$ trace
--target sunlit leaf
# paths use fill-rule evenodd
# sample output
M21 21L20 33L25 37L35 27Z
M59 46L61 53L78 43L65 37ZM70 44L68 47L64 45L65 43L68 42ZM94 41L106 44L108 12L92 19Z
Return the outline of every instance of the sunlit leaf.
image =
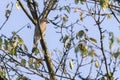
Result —
M97 43L97 40L93 38L89 38L89 40L95 43Z
M12 48L10 52L10 53L12 56L16 56L17 55L16 52L16 48Z
M13 49L14 48L16 48L18 44L18 42L14 41L16 42L12 42Z
M82 38L85 33L83 30L80 30L76 35L77 38Z
M21 8L19 2L17 0L16 4L16 8L19 9Z
M26 66L26 60L24 59L21 60L21 65L24 66Z
M24 42L22 38L18 36L18 40L19 44L22 44L20 45L24 44Z
M95 67L98 68L100 67L100 64L97 60L95 63Z
M2 38L0 36L0 50L2 47Z
M73 69L74 68L73 61L71 59L69 62L70 69Z

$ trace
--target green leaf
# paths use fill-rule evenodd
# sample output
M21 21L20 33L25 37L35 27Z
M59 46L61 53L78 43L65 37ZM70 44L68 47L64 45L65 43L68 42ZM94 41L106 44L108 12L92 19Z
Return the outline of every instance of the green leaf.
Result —
M12 48L10 52L11 55L13 56L17 56L16 52L16 48Z
M21 60L21 65L24 66L26 66L26 60L24 59Z
M88 51L87 47L83 44L80 44L78 45L81 52L84 57L86 57Z
M5 44L4 49L7 50L8 50L8 42L5 38L4 40L4 46Z
M65 6L65 11L66 9L69 14L70 12L70 7L69 6Z
M23 80L29 80L27 77L23 76L22 79Z
M68 38L68 36L66 34L65 37L64 37L62 42L65 43Z
M78 4L79 2L79 0L75 0L75 4Z
M22 44L20 45L24 44L24 42L21 37L18 36L18 40L19 44Z
M2 38L0 36L0 50L2 47Z
M86 2L86 0L80 0L80 3L83 4L83 2Z
M115 52L117 53L112 54L113 58L117 59L116 58L120 55L120 52Z
M38 48L36 50L35 48L34 55L36 55L40 52Z
M79 47L77 46L74 51L76 52L74 53L78 53L79 51Z
M95 43L97 43L97 40L93 38L89 38L89 40Z
M0 71L0 77L5 78L6 74L6 72L4 71Z
M5 16L7 19L10 15L11 11L10 10L6 10L5 15Z
M80 30L76 35L77 38L82 38L85 33L83 30Z

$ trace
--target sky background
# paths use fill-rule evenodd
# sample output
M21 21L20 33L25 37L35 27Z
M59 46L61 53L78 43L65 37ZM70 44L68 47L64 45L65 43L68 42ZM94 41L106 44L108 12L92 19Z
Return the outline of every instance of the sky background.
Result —
M30 53L32 48L33 42L34 26L22 10L23 9L18 10L15 6L15 1L17 0L1 0L0 5L0 27L2 23L6 20L5 15L6 5L12 1L14 3L13 8L11 15L9 19L2 29L1 31L0 29L0 35L3 34L7 36L8 37L12 36L11 32L19 30L19 29L29 23L31 25L31 29L26 27L23 29L18 33L24 41L24 42L27 46L29 49L29 51ZM56 27L54 26L50 23L48 25L47 23L46 40L50 53L52 53L54 49L58 49L62 50L62 46L60 40L59 42L60 36L56 31L59 31L53 27ZM106 30L114 32L115 37L119 37L120 39L120 30L119 25L115 19L114 18L110 19L105 18L108 19L102 24L102 28L105 30L108 29ZM98 30L96 26L94 26L94 20L91 18L90 17L86 18L83 22L80 22L81 25L85 25L89 30L87 34L91 37L92 37L98 40L99 38L99 34ZM71 12L71 14L69 14L69 20L67 24L75 22L78 18L79 20L79 12L75 13L73 9ZM59 3L60 6L64 5L69 4L74 7L80 7L86 9L86 7L82 5L74 5L74 3L72 1L70 2L66 0L67 1L63 1L61 0ZM58 11L54 11L53 13L53 11L49 14L48 18L51 19L53 19L54 18L56 14L61 14L62 16L65 12L58 13ZM78 25L76 25L75 28L74 28L76 32L84 28ZM84 74L83 75L85 76L87 72L87 68L85 67L82 69ZM106 44L104 45L107 50L109 48L108 44L110 43L107 42L103 42ZM119 70L118 72L116 72L115 76L118 76L120 72ZM42 10L42 6L40 6L41 11ZM36 0L39 2L40 2L40 0ZM117 44L115 47L117 50L116 46L118 46ZM99 41L97 44L99 45ZM36 80L40 80L38 79L36 78ZM30 77L32 76L27 76ZM33 80L32 77L31 79ZM41 3L40 5L42 5Z

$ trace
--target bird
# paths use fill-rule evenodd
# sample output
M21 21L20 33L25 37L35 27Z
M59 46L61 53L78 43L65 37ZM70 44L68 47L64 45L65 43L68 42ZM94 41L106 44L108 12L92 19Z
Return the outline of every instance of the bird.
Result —
M41 34L40 34L40 29L41 29L41 32L44 39L44 37L46 32L46 25L49 21L48 19L45 18L45 19L41 19L39 20L39 26L38 25L35 26L35 30L34 30L33 48L32 48L32 53L34 53L35 50L37 49L38 42L41 40ZM39 29L39 28L41 28Z

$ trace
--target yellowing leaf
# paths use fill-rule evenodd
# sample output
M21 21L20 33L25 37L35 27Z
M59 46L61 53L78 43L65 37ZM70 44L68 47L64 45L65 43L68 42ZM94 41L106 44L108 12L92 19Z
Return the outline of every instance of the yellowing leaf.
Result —
M26 66L26 60L24 59L21 60L21 65L24 66Z
M110 19L112 16L112 14L107 14L107 18Z
M100 67L100 64L97 60L95 63L95 67L98 68Z
M120 38L116 38L117 43L120 43Z
M84 14L83 10L81 13L80 11L80 20L83 21L83 12Z
M66 22L68 21L68 17L63 17L63 21Z
M71 59L69 62L70 69L73 69L74 68L73 61Z
M18 1L16 3L16 8L19 9L20 9L20 5Z
M24 44L24 42L21 37L18 36L18 40L19 44Z
M34 64L36 69L40 67L40 65L39 61L36 61Z
M110 49L111 51L114 47L113 43L112 45L111 43L109 47Z
M97 43L97 40L93 38L89 38L92 42Z
M95 50L93 50L89 52L89 55L93 57L97 56L97 54L93 51Z
M33 66L33 59L29 59L28 62L29 67L32 68Z

